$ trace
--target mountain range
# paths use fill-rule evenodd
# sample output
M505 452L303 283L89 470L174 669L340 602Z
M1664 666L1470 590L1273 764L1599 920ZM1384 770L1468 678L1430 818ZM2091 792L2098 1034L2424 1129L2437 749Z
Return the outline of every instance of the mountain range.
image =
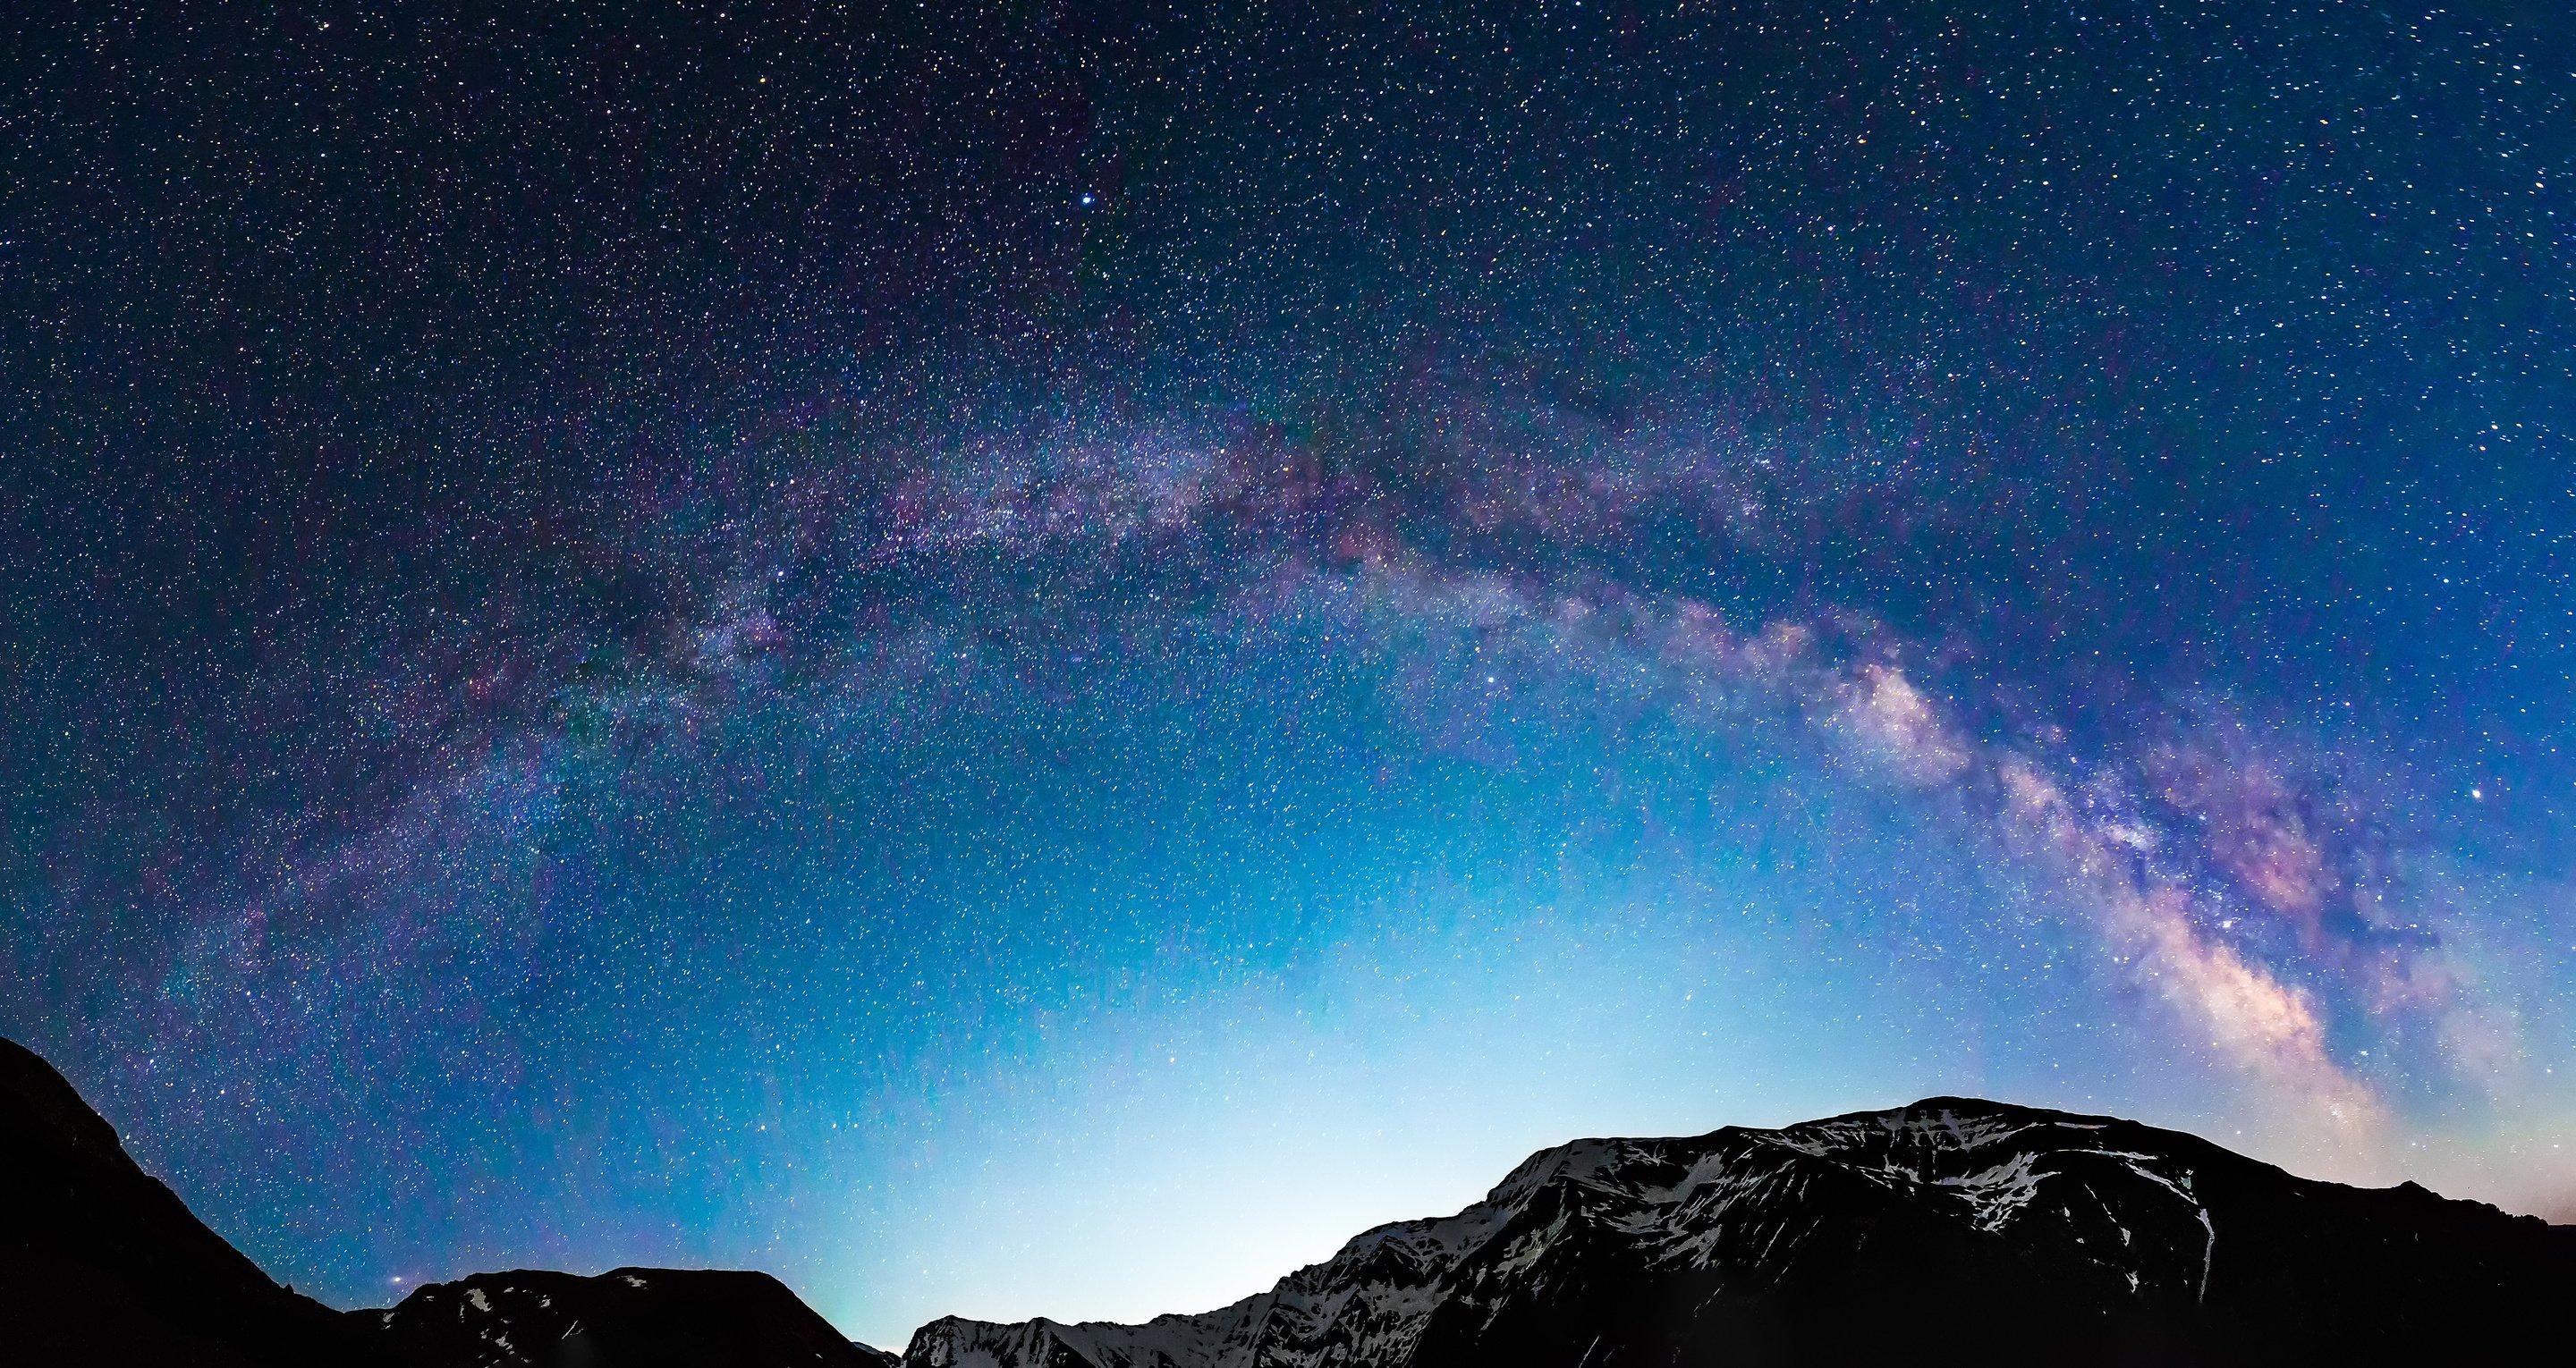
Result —
M1694 1138L1580 1140L1533 1154L1483 1200L1452 1216L1383 1225L1234 1306L1136 1324L941 1320L920 1328L901 1357L846 1340L777 1280L759 1272L620 1268L596 1276L512 1270L422 1287L390 1309L338 1312L275 1283L130 1158L112 1128L41 1057L0 1040L0 1360L25 1365L386 1365L390 1368L786 1368L1597 1368L1857 1362L2340 1363L2569 1353L2576 1230L2406 1185L2372 1190L2304 1179L2190 1135L2115 1119L1949 1097L1773 1129L1728 1127Z

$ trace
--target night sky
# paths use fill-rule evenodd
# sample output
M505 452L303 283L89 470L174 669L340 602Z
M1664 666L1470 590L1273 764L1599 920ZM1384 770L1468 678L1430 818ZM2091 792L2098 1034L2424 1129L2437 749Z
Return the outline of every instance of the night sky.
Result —
M2576 613L2576 32L2556 3L1634 3L834 6L663 6L11 6L0 41L0 1026L50 1056L207 1221L296 1287L354 1306L478 1269L708 1263L772 1269L850 1334L885 1344L933 1315L1137 1317L1233 1300L1376 1221L1456 1209L1544 1143L1781 1122L1950 1091L2138 1116L2318 1174L2576 1214Z

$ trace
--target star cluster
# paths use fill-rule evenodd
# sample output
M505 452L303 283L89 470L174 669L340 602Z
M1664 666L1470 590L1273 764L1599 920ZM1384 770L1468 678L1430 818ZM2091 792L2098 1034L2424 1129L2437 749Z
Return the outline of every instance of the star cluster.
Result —
M1 1029L58 1059L156 1171L278 1276L351 1306L480 1268L699 1261L771 1267L855 1335L895 1342L932 1314L1139 1316L1238 1297L1373 1221L1459 1205L1530 1149L1574 1134L1702 1131L1959 1091L2142 1116L2328 1176L2431 1185L2566 1216L2576 1072L2571 428L2576 407L2576 45L2545 5L2316 3L1046 6L721 4L620 14L324 4L202 16L146 5L17 17L0 87Z

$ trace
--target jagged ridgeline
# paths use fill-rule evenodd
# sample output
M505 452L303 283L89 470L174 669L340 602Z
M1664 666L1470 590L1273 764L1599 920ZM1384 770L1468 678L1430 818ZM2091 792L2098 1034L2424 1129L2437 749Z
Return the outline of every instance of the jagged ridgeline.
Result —
M1675 1139L1580 1141L1533 1155L1484 1200L1453 1216L1383 1226L1233 1307L1133 1324L938 1320L916 1332L902 1362L917 1368L1575 1368L1855 1362L2343 1363L2563 1351L2569 1287L2576 1287L2576 1230L2406 1186L2375 1191L2304 1180L2194 1137L2125 1121L1940 1097L1895 1110ZM130 1160L112 1129L39 1057L0 1041L0 1360L14 1365L383 1363L401 1368L609 1368L614 1365L894 1365L895 1356L844 1340L785 1287L761 1273L624 1268L594 1277L520 1270L424 1287L392 1309L337 1313L275 1284Z

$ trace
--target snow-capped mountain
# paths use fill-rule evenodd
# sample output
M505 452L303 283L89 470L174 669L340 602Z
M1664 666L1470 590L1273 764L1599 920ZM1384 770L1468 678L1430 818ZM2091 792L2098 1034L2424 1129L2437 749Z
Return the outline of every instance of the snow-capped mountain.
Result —
M626 1365L630 1368L679 1368L719 1364L732 1368L891 1368L894 1356L845 1339L775 1278L760 1272L623 1268L593 1277L529 1270L474 1275L454 1282L424 1285L392 1309L351 1313L352 1319L372 1323L386 1359L419 1368L550 1368L554 1365Z
M1533 1155L1480 1202L1453 1216L1383 1226L1233 1307L1130 1324L937 1320L915 1334L905 1360L913 1368L1607 1368L1613 1365L1856 1361L1870 1356L2134 1362L2300 1361L2519 1343L2525 1335L2563 1335L2567 1287L2576 1286L2576 1231L2406 1186L2378 1191L2307 1181L2190 1136L2124 1121L1938 1097L1893 1111L1848 1115L1775 1130L1728 1128L1695 1138L1579 1141Z

